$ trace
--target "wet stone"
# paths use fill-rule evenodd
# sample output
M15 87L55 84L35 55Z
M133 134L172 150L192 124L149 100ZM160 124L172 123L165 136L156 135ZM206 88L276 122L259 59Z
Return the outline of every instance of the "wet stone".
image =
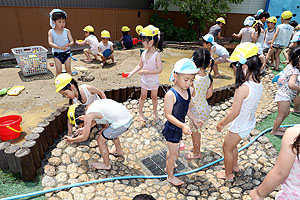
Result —
M54 167L50 165L45 165L44 169L44 173L49 176L55 176L56 172L55 171L55 167Z
M57 196L62 199L67 200L73 200L73 199L72 195L68 192L64 191L61 191L57 193Z
M59 183L63 183L67 181L68 177L67 173L60 173L56 175L55 178L58 184Z
M52 156L57 157L61 156L62 152L62 149L56 148L51 151Z
M52 157L48 159L48 163L51 165L55 166L59 166L61 163L61 158L57 157Z
M42 182L43 187L52 187L56 186L56 184L54 178L51 177L46 175L46 176L43 177Z

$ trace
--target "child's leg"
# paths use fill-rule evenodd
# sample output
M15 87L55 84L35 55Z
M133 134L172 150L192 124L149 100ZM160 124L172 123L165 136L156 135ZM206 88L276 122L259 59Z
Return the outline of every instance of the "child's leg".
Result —
M101 64L99 64L103 67L106 62L106 58L105 57L101 55Z
M277 70L279 70L280 58L280 54L282 50L283 49L278 48L277 50L276 48L275 57L275 64L276 64L274 69Z
M174 164L178 156L179 143L175 143L167 142L168 147L168 151L166 157L166 167L168 175L168 176L167 180L174 185L177 186L184 184L184 182L179 179L178 178L174 176Z
M275 58L275 54L274 52L271 56L271 64L269 64L274 66Z
M241 137L237 134L229 131L225 137L223 145L224 157L225 172L224 170L217 172L217 177L220 178L224 179L228 179L230 180L234 178L233 169L234 165L237 165L237 154L236 150L237 146L241 140Z
M123 48L123 50L126 50L126 46L125 48L124 43L125 42L121 41L121 44Z
M289 56L288 52L289 48L285 48L283 51L284 57L285 57L285 61L282 63L286 64L289 63Z
M139 117L140 121L145 122L145 118L143 113L143 109L145 101L147 97L148 90L147 90L143 88L141 88L141 95L139 101Z
M114 55L112 54L108 57L109 60L110 58L113 64L114 62Z
M61 61L57 58L54 58L54 61L56 69L56 76L58 76L61 72L62 74L62 65Z
M266 62L265 57L262 53L260 56L259 54L259 57L262 63L262 68L261 66L260 72L263 72L265 65Z
M151 90L151 96L153 107L153 113L154 119L155 121L159 119L157 113L157 108L158 102L157 97L158 89L154 90Z
M93 166L98 169L103 169L108 170L112 167L111 166L109 159L109 151L106 143L107 141L102 135L102 133L99 133L99 135L97 139L98 146L100 151L100 153L103 159L103 162L99 162L93 163Z
M110 154L124 155L124 152L121 146L119 138L115 138L113 141L114 145L115 145L115 149L109 151Z
M186 159L194 159L201 158L200 145L201 147L201 136L200 132L192 132L192 139L193 147L192 152L187 153L185 156Z
M71 75L72 75L71 66L71 57L69 57L65 63L65 68L66 72L70 74Z
M219 74L218 65L219 64L215 63L213 69L214 74L214 78L219 78Z
M89 62L92 61L90 56L91 52L91 50L86 48L86 49L83 50L84 53L87 59L85 61Z
M269 58L273 55L276 50L275 48L270 48L267 54L265 60L266 58L266 62L264 64L263 68L264 68L266 64L269 60Z
M294 107L293 111L295 112L299 112L300 110L299 105L300 107L300 98L299 94L297 94L294 100Z
M289 112L290 106L290 102L288 101L281 101L277 102L278 104L278 114L274 122L273 128L271 132L272 135L283 135L283 132L279 131L278 130L279 127L286 117L288 112Z

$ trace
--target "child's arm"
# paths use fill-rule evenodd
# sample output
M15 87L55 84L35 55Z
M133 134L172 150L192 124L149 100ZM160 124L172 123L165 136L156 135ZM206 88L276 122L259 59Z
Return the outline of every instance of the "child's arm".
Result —
M101 90L95 87L90 85L86 85L86 87L91 94L96 94L100 96L102 100L103 99L106 99L107 98L104 92Z
M159 53L158 53L156 57L156 69L154 70L148 71L150 70L140 70L139 74L142 75L153 74L151 75L156 74L158 74L162 72L161 56Z
M113 43L111 47L110 46L111 52L112 54L114 52Z
M277 28L273 37L270 43L270 48L272 48L273 44L279 33L279 28Z
M242 35L242 31L243 33L242 29L243 30L242 28L238 34L234 33L231 35L234 37L238 37L239 39Z
M140 64L135 67L135 69L130 72L129 71L128 78L135 74L136 72L140 71L143 67L142 56L140 59Z
M214 46L212 46L210 50L210 54L213 59L214 54L216 50L216 47Z
M213 94L213 85L211 82L211 85L208 89L206 95L206 99L210 98Z
M68 49L66 48L70 47L74 45L74 41L72 37L71 33L68 29L67 31L67 35L69 40L69 43L65 45L65 48L63 49Z
M296 84L297 78L299 74L294 74L292 75L291 75L288 83L288 87L292 89L293 90L300 91L300 86Z
M244 85L242 85L235 91L234 100L232 106L232 108L228 114L217 124L217 131L221 132L224 127L232 121L239 115L242 104L244 100L248 95L249 94L249 90L248 86Z
M219 31L217 37L218 39L222 40L223 38L221 35L221 31Z
M166 119L171 123L180 128L181 128L183 133L186 134L191 134L191 131L189 127L185 124L180 121L172 115L173 106L176 100L174 93L172 91L168 91L165 96L164 101L164 111Z
M80 43L77 39L75 43L79 45L84 45L88 44L88 41L85 39L81 42Z
M258 38L258 36L256 32L252 32L251 36L253 44L254 43L256 43Z
M268 173L264 180L258 187L256 190L252 190L250 194L251 194L252 199L257 200L262 200L277 187L286 180L290 172L294 162L296 158L296 154L292 151L291 144L293 144L296 137L298 136L299 132L299 127L293 127L287 129L282 139L282 142L280 152L277 160L275 165L272 170Z
M120 43L123 39L123 36L122 35L119 41Z

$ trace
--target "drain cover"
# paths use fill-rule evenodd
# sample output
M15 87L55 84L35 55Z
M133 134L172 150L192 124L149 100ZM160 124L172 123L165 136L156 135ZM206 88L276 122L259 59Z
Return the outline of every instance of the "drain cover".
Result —
M159 151L141 160L141 163L154 175L165 175L167 174L164 170L166 166L166 154L167 150L165 149L160 151ZM181 162L178 159L176 162L177 166L174 171L174 173L177 173L182 170L185 169L185 165Z

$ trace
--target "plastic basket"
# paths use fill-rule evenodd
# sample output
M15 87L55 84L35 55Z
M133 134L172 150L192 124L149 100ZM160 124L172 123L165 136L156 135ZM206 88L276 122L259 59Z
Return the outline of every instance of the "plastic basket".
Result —
M48 50L42 46L29 46L31 47L26 47L14 48L11 50L13 53L22 72L24 76L31 76L31 75L47 73L47 54Z

